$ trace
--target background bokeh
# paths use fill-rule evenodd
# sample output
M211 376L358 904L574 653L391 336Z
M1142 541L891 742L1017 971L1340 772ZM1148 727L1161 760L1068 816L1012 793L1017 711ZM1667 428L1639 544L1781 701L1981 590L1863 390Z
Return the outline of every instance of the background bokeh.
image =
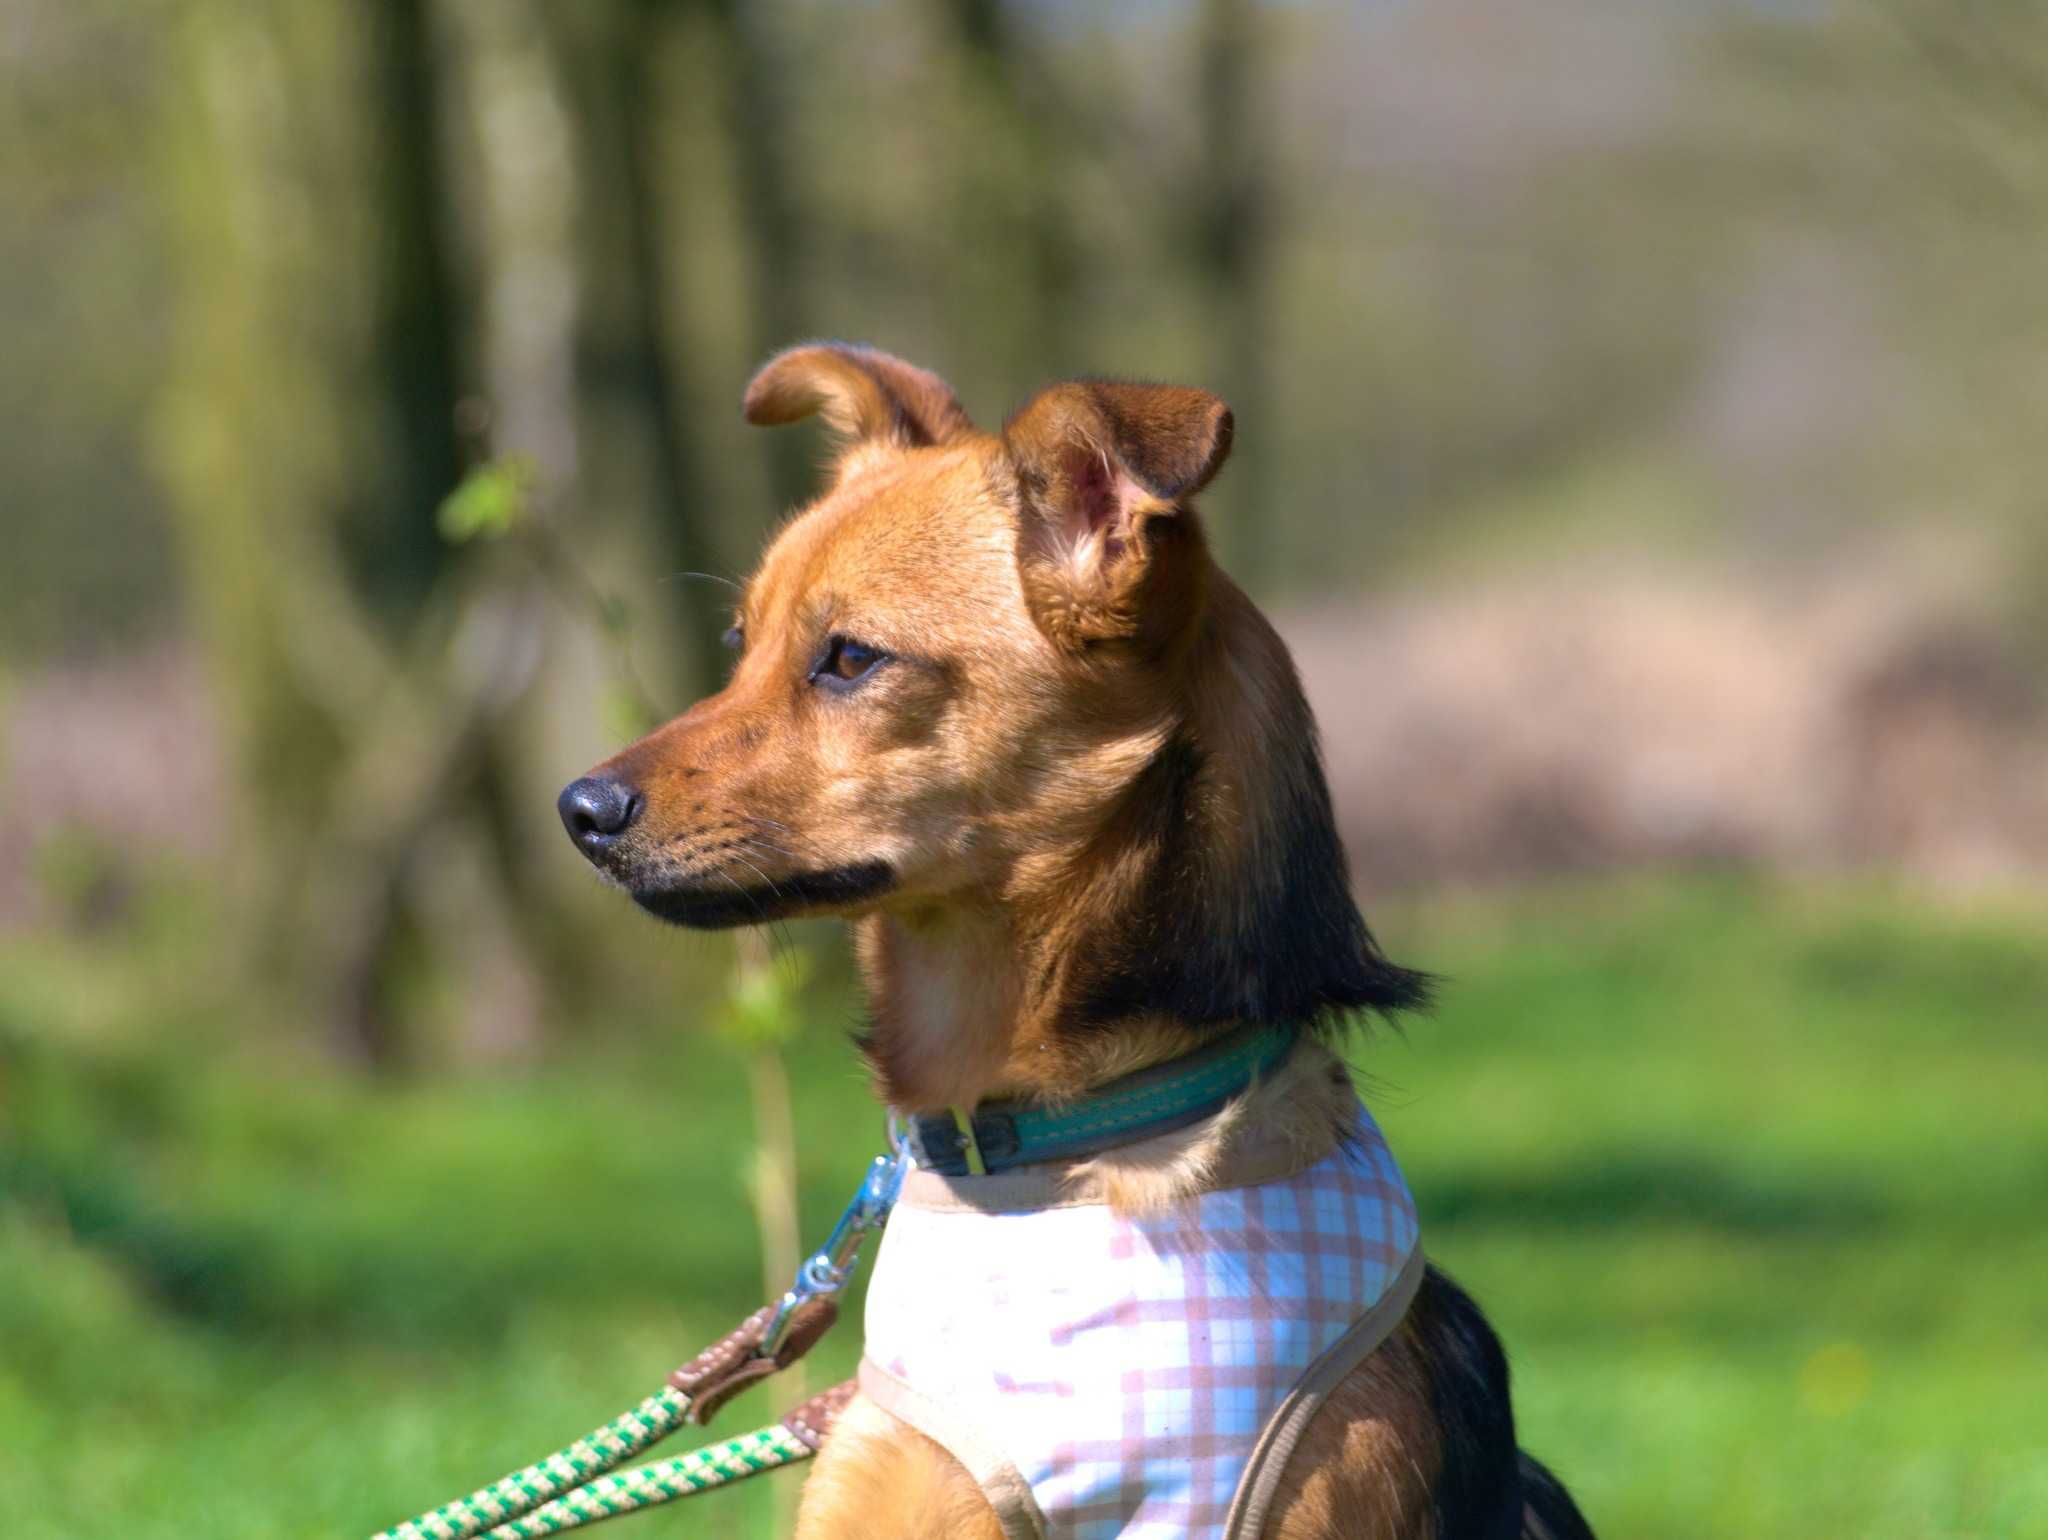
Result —
M745 429L737 394L769 350L813 334L867 339L943 372L985 424L1063 373L1200 382L1234 402L1238 450L1205 505L1220 551L1293 641L1318 709L1360 894L1393 955L1447 976L1440 1012L1351 1045L1420 1199L1432 1250L1489 1308L1514 1358L1522 1431L1610 1536L2048 1536L2048 1064L2048 500L2039 466L2048 391L2048 13L2031 0L1475 0L1090 6L1010 0L0 0L0 1485L14 1537L359 1535L536 1455L621 1408L747 1307L835 1212L879 1134L845 1031L859 1011L849 965L829 926L740 940L666 934L599 889L555 826L558 785L716 680L725 590L814 474L816 431ZM651 1534L765 1534L788 1515L787 1476L629 1522ZM819 1354L813 1386L851 1363L851 1330ZM780 1410L782 1389L728 1414L735 1429Z

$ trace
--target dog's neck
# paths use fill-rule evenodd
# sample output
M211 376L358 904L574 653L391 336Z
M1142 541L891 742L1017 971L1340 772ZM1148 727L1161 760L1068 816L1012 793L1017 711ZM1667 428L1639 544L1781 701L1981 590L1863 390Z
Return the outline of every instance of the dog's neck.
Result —
M1382 958L1353 906L1306 703L1281 640L1241 593L1219 577L1212 604L1182 663L1172 721L1151 731L1145 769L1103 801L1096 815L1031 852L995 891L869 915L856 924L872 1019L863 1044L884 1099L903 1110L927 1111L1011 1096L1067 1100L1111 1079L1178 1056L1245 1021L1309 1025L1338 1010L1415 1004L1422 982Z
M1063 1029L1056 961L1045 958L1046 940L1020 928L1017 916L994 904L974 904L879 915L862 922L858 930L862 962L870 983L870 1027L862 1041L884 1101L904 1111L928 1111L1015 1096L1061 1101L1140 1068L1180 1056L1211 1034L1162 1015L1119 1022L1113 1031L1082 1034Z

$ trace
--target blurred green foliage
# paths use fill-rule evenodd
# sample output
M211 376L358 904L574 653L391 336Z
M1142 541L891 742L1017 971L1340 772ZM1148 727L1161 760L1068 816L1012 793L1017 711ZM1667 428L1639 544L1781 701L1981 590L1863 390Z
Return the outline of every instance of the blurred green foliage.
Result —
M807 988L814 973L814 958L808 951L788 950L773 959L765 956L743 960L736 973L726 1006L718 1022L720 1032L734 1045L744 1050L772 1050L781 1048L797 1036L803 1019Z
M514 458L490 461L470 469L439 507L436 524L443 538L453 544L500 537L512 531L526 518L536 478L535 468L527 460Z
M1413 908L1385 927L1396 953L1449 975L1439 1015L1361 1043L1353 1055L1420 1199L1432 1253L1484 1301L1511 1348L1523 1440L1566 1474L1604 1534L1700 1537L1850 1534L1888 1540L2048 1534L2048 1421L2031 1368L2048 1355L2048 1237L2031 1221L2048 1167L2037 1034L2048 983L2048 923L2038 913L1933 911L1873 892L1729 882L1611 886ZM742 1050L712 1036L616 1026L552 1069L380 1092L313 1073L258 1046L195 1052L192 992L141 969L82 983L86 959L13 948L0 968L0 1067L8 1112L0 1143L0 1473L18 1536L355 1534L492 1474L611 1414L758 1298ZM828 1224L882 1133L838 1029L848 981L828 972L804 990L790 1047L801 1207L808 1231ZM771 1496L757 1486L633 1522L653 1534L765 1534ZM857 1331L820 1350L815 1383L850 1369ZM773 1413L773 1391L729 1413L731 1427Z
M834 6L321 0L265 18L213 0L15 0L0 89L0 439L12 560L0 569L0 651L44 655L96 650L193 618L195 478L225 503L256 492L280 533L304 514L329 524L358 590L402 614L435 562L418 537L469 455L531 454L607 558L728 571L747 560L767 509L802 490L806 455L742 430L730 408L752 362L797 335L855 331L949 372L984 419L1053 373L1132 370L1201 380L1239 401L1241 462L1214 492L1221 540L1260 593L1384 582L1446 524L1486 526L1497 489L1619 455L1653 459L1680 502L1713 497L1726 550L1811 561L1882 532L1949 521L2020 547L2027 618L2036 613L2044 514L2027 467L2042 340L2032 277L2048 206L2041 8L2026 0L1972 4L1642 6L1569 0L1521 13L1471 0L1424 6L1157 6L1105 13L974 0L897 0L851 17ZM1635 539L1662 538L1654 496Z

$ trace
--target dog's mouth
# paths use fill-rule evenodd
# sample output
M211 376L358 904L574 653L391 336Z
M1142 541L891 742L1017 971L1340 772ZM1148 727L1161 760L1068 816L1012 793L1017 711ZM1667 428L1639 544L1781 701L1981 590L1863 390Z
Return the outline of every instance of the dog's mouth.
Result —
M877 860L748 881L721 874L656 884L628 884L630 895L645 911L671 923L699 929L721 929L844 910L880 897L896 884L896 872L887 861Z

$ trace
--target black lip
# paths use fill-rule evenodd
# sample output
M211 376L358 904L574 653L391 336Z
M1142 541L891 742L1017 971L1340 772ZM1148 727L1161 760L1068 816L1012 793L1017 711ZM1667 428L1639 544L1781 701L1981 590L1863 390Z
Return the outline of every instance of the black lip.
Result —
M698 929L720 929L759 923L862 902L881 895L895 884L895 873L886 861L875 861L792 875L774 882L741 887L724 881L714 885L631 889L632 897L644 910L668 922Z

